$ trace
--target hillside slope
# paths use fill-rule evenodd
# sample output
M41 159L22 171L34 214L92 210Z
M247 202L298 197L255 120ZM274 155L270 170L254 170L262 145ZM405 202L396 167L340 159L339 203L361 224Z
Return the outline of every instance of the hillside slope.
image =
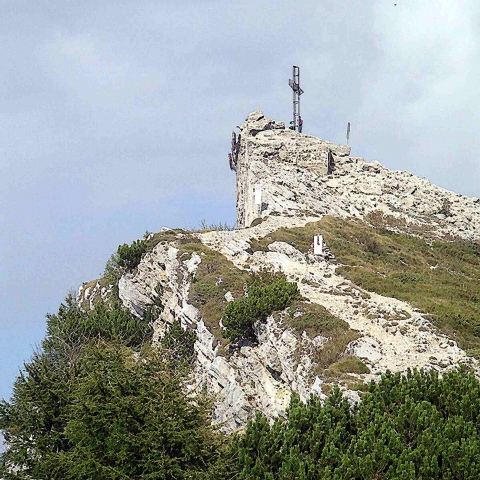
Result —
M362 158L350 157L350 149L289 130L254 111L243 123L235 166L237 178L237 222L240 229L232 231L187 232L167 229L145 239L147 247L137 267L123 273L118 283L118 297L136 316L153 320L157 340L174 320L197 333L195 372L191 388L204 387L216 396L214 418L227 432L239 429L259 410L269 417L284 414L294 391L304 400L312 393L322 397L337 383L349 399L358 401L365 381L376 378L385 370L404 371L412 366L444 371L464 363L477 368L475 357L480 350L480 328L477 293L480 279L480 201L449 192L407 172L390 171L377 162L367 163ZM261 289L283 277L296 284L301 295L286 308L277 309L255 322L253 335L227 340L221 319L230 302L241 302L255 285ZM82 285L78 298L84 309L93 308L99 298L107 299L116 292L106 279ZM313 235L323 235L323 254L313 254Z

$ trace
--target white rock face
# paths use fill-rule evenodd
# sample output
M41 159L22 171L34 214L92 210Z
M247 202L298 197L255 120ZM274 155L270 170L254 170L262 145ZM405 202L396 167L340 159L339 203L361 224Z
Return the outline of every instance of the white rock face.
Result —
M248 227L256 218L264 216L274 212L281 213L289 211L297 211L303 209L301 199L303 192L310 181L327 173L328 159L328 151L339 157L349 155L351 149L347 146L338 146L311 136L301 134L288 129L267 129L272 120L264 117L262 112L258 111L249 115L241 128L241 139L237 167L237 227ZM305 185L300 189L291 189L288 181L286 184L283 177L297 176L301 171L300 182ZM256 205L254 201L254 191L257 184L262 185L262 206ZM282 170L282 178L276 179L269 177L269 173Z
M377 210L404 220L407 229L413 226L429 228L440 235L447 234L478 241L480 234L480 201L454 194L406 172L390 171L377 162L367 163L362 158L349 157L351 149L281 128L266 130L271 121L258 111L248 116L241 129L241 144L237 167L237 215L239 227L248 227L258 216L265 220L256 226L229 232L210 232L197 235L203 244L219 252L241 269L252 271L269 269L281 272L291 281L296 282L302 295L348 323L360 336L346 348L345 354L357 356L369 366L370 374L357 375L359 381L375 379L387 369L395 372L417 367L445 371L463 362L478 367L454 341L434 331L427 319L408 303L369 292L367 296L354 286L346 287L346 279L337 274L325 244L324 256L304 254L287 243L278 241L270 244L267 252L251 250L251 240L265 236L280 228L298 227L319 219L324 215L365 218L368 213ZM293 391L306 400L311 393L324 398L322 387L326 382L316 370L309 351L322 347L328 339L321 337L311 340L305 335L298 335L270 316L265 323L256 325L258 346L244 346L225 356L195 307L189 303L189 288L203 257L197 254L182 258L174 244L162 242L143 258L135 275L124 275L119 284L120 297L126 307L140 317L148 306L160 301L165 308L155 323L155 340L162 336L168 325L176 319L181 321L183 327L195 330L197 335L195 372L191 388L206 387L215 397L214 422L222 424L225 431L239 430L259 410L271 418L285 413ZM81 289L81 299L87 300L101 288L99 284ZM256 183L262 186L262 208L255 204L254 190ZM334 171L327 175L327 159L329 151L333 155ZM345 395L353 402L358 401L358 393L344 388ZM229 291L225 296L225 303L235 300ZM405 320L398 320L399 312L405 312ZM396 317L395 326L388 319Z
M253 220L273 214L283 216L298 216L302 213L313 216L332 215L346 217L353 216L363 218L370 212L378 210L398 218L403 217L409 225L426 226L442 235L451 234L468 239L480 239L480 201L475 198L468 198L431 184L427 179L417 177L405 171L390 171L376 161L368 163L362 158L350 157L350 147L340 146L289 130L263 130L271 120L264 117L262 112L254 112L247 117L241 129L241 145L237 167L237 226L241 228L250 226ZM257 183L262 185L262 209L254 203L254 187ZM332 152L335 167L331 175L326 175L328 150ZM443 203L447 202L447 216L441 214Z

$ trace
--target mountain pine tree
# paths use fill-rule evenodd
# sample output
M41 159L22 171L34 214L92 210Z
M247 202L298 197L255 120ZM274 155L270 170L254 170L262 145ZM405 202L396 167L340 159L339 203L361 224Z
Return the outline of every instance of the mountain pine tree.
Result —
M162 346L155 349L144 344L150 333L150 326L118 307L109 309L100 304L92 313L82 312L70 297L56 315L48 315L47 334L40 351L35 353L15 382L11 400L0 402L0 425L8 447L1 457L0 477L6 479L64 480L73 479L157 479L177 478L214 479L215 471L224 472L217 464L220 448L219 438L210 425L210 404L200 395L193 400L185 394L185 382L193 349L194 336L175 325Z
M473 374L463 369L446 374L441 379L436 372L409 371L405 376L386 373L378 384L372 383L358 406L350 407L335 388L323 405L316 397L303 404L294 396L285 420L277 419L271 427L264 417L259 416L248 425L245 434L235 437L231 449L231 479L306 479L354 480L377 479L387 480L436 479L453 479L472 480L480 478L480 384Z

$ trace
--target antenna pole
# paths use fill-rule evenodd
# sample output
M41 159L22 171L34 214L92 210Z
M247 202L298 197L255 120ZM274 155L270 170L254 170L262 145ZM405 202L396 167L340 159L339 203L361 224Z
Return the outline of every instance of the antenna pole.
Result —
M292 122L293 130L298 131L300 112L300 95L305 92L300 88L300 70L298 66L293 66L292 79L289 80L289 85L292 89L293 93L293 120Z

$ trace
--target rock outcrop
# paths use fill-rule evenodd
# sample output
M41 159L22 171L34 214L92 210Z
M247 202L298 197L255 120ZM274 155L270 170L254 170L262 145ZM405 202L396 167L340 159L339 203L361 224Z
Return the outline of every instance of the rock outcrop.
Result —
M241 146L237 166L237 224L238 228L249 227L255 219L271 215L294 216L305 214L312 216L332 215L346 217L352 216L363 218L370 212L377 210L396 217L402 217L411 225L424 226L443 235L450 234L468 239L480 239L480 200L463 196L431 184L427 179L417 177L406 171L391 171L375 161L370 163L359 157L350 157L350 147L340 146L289 130L265 129L273 121L265 118L261 112L254 112L248 116L241 129ZM255 185L260 185L262 191L261 206L255 204ZM333 153L332 175L327 175L328 152Z
M248 116L241 129L241 142L236 166L238 231L195 232L195 240L221 254L240 270L252 272L267 269L283 273L289 281L296 282L302 295L311 302L323 305L328 311L346 322L359 335L346 347L345 354L361 359L369 368L367 373L352 374L360 383L377 377L386 370L403 371L410 367L422 367L442 371L463 363L477 365L454 341L434 329L428 317L406 302L363 291L338 274L330 256L303 252L283 241L272 242L265 251L252 249L252 240L264 237L281 228L301 227L325 216L367 218L368 213L380 211L399 219L399 228L416 232L427 230L436 235L451 235L476 241L480 236L480 207L478 199L467 198L436 186L407 172L391 171L376 162L368 163L362 158L350 157L350 147L340 146L289 130L267 118L259 111ZM160 304L164 307L154 325L157 340L174 320L180 320L184 328L194 329L197 334L195 371L191 389L204 387L215 396L214 420L226 431L239 430L258 410L270 417L284 414L293 391L305 400L311 394L324 396L328 381L319 374L310 352L323 346L328 339L319 336L314 338L295 332L273 316L255 326L258 344L243 344L227 354L190 299L189 292L197 270L204 260L201 252L182 257L179 253L179 241L162 241L143 257L135 274L125 274L119 282L119 296L125 306L140 317L149 305ZM352 401L358 400L358 393L347 385L341 385L345 393ZM80 298L90 300L93 291L80 290ZM261 185L261 201L255 201L255 185ZM225 302L234 300L232 293L227 291Z

